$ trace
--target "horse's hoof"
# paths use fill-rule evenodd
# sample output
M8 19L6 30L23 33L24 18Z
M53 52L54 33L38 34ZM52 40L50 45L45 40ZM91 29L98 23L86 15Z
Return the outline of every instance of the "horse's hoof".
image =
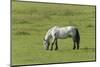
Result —
M55 49L56 52L58 49Z
M57 50L59 49L54 49Z
M52 51L54 49L49 49Z
M57 49L59 48L55 49L55 50L59 50Z
M79 50L79 48L76 49Z
M48 48L45 50L50 50Z
M52 51L51 48L50 51Z
M75 48L72 49L75 50Z

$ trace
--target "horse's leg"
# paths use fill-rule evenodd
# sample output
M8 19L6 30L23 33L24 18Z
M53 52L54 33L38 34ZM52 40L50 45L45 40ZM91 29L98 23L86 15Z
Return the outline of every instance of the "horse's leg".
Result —
M49 50L53 50L54 41L51 45L51 49Z
M76 47L75 42L74 40L73 51Z
M58 49L57 39L56 38L55 43L56 47L55 50L59 50Z
M55 38L53 38L51 46L51 49L49 50L53 50L53 46L55 42Z
M77 49L79 49L79 42L77 40Z
M49 50L50 43L48 41L48 45L46 49L47 50Z

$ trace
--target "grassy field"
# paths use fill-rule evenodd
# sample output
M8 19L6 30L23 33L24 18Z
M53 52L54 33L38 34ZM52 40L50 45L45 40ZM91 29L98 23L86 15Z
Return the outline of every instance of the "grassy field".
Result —
M13 3L12 1L12 65L19 65L36 64L41 64L66 62L70 62L87 61L95 61L95 19L95 6L87 6L73 5L55 4L34 3L26 2L18 2L14 1ZM71 38L60 40L58 42L59 50L57 51L46 51L44 48L43 43L43 39L47 30L55 25L60 26L65 26L72 25L76 26L79 30L81 38L80 46L80 50L74 50L72 49L73 45L72 39Z

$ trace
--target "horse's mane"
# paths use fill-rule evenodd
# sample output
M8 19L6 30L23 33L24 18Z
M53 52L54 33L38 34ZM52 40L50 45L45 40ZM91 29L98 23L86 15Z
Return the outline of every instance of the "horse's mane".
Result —
M48 38L46 37L50 36L51 32L53 29L58 27L59 26L55 26L51 28L47 31L47 32L45 37Z
M46 34L50 34L50 33L53 29L58 27L59 26L55 26L51 28L50 28Z

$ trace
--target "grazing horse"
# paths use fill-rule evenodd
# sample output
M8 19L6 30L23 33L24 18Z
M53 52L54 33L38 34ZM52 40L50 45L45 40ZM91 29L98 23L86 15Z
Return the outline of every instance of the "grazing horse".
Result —
M55 50L59 49L58 48L57 41L59 39L64 39L68 37L72 37L74 45L73 44L73 49L76 49L76 46L78 50L79 49L80 37L80 36L79 32L77 28L73 26L61 27L55 26L51 28L50 28L46 34L44 40L44 48L45 46L46 50L49 50L50 42L50 40L52 44L51 45L50 51L51 50L53 50L53 47L54 43L56 47Z

